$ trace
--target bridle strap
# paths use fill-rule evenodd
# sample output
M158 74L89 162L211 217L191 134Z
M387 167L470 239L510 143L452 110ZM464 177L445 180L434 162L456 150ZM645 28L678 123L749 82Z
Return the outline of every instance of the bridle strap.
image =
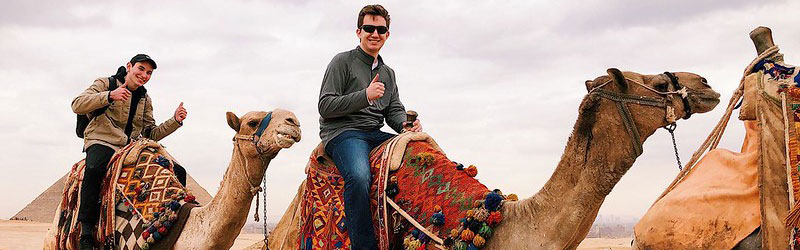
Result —
M670 81L675 90L667 92L662 92L644 84L626 77L625 80L635 83L653 92L667 97L657 97L641 96L615 92L601 88L608 84L611 80L603 83L590 90L589 94L595 94L601 97L614 101L616 105L626 131L632 141L632 147L637 157L643 153L641 136L637 128L627 104L629 103L657 107L665 109L666 113L666 118L670 124L674 124L675 116L673 106L666 105L668 101L672 100L672 95L680 95L683 103L685 114L683 118L686 119L691 116L691 109L688 104L687 93L687 89L679 83L677 77L673 74L669 72L664 73Z
M262 120L258 129L255 133L254 136L259 137L261 136L267 127L271 120L272 116L272 112L268 112L267 114Z
M632 103L663 108L666 107L666 99L661 97L657 97L641 96L633 95L622 93L615 92L603 89L594 89L593 93L605 98L615 101L615 102Z
M675 90L683 90L682 94L681 99L683 103L685 114L683 118L684 119L689 119L692 114L691 110L691 106L689 104L686 90L686 87L681 85L678 80L678 77L673 74L674 73L668 72L664 72L664 73L670 81Z
M628 107L626 103L633 103L637 104L663 108L667 107L665 98L659 97L638 96L610 91L603 89L594 89L592 93L604 98L614 101L616 105L626 131L632 141L633 150L637 156L643 154L643 149L641 143L641 137Z

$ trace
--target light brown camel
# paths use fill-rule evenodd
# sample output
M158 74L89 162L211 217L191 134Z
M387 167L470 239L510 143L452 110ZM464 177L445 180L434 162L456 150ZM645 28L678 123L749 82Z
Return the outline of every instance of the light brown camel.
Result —
M276 108L272 113L271 120L260 138L255 143L251 138L259 127L261 121L269 113L261 111L249 112L240 118L233 113L227 111L227 121L230 127L236 131L232 156L226 172L217 193L209 204L193 209L188 218L185 226L173 249L229 249L245 223L253 197L252 188L260 183L270 162L278 153L281 149L290 147L301 139L301 132L298 119L292 112ZM55 249L54 234L50 230L45 241L45 249Z
M771 81L763 81L764 89L760 91L758 95L742 95L747 79L756 74L751 63L747 68L739 90L735 92L731 100L731 105L736 104L755 107L748 112L744 108L740 110L740 119L744 121L749 120L758 120L758 128L769 132L762 134L757 134L754 141L765 146L759 146L759 166L750 166L759 170L756 174L764 176L752 177L758 179L757 185L758 191L756 199L761 202L757 206L761 213L759 226L743 239L736 243L732 250L789 249L790 228L785 227L784 220L790 206L788 197L791 187L787 186L787 178L784 163L787 159L779 157L762 157L766 155L777 155L784 156L786 147L784 143L784 124L782 119L773 117L781 117L784 111L780 104L759 104L758 98L781 100L778 83ZM755 47L757 56L753 63L765 59L783 63L783 55L779 53L773 40L771 28L761 26L752 30L749 35ZM703 197L708 203L736 208L733 216L727 216L712 215L709 220L722 225L734 227L742 225L741 220L729 223L728 219L738 220L747 216L736 216L743 209L730 203L733 198L717 194L717 197ZM683 242L670 246L674 248L688 249L709 243L718 243L722 241L732 241L739 236L734 230L724 230L714 237L694 237L701 240L687 244ZM691 161L684 170L659 198L657 202L677 185L684 178L684 174L695 169ZM703 221L685 222L685 225L700 225L699 228L688 226L694 230L713 232L713 226L703 227L707 222ZM631 249L647 249L655 247L641 244L634 238ZM655 236L649 235L656 238L675 240L681 237L673 237ZM735 178L744 179L750 178L744 172ZM690 190L711 191L703 187L694 187ZM730 117L722 116L720 123L726 122ZM697 151L705 152L706 148L702 147ZM724 126L717 136L721 136L724 130ZM745 115L752 112L753 118ZM719 177L719 173L714 172L714 177ZM714 148L709 148L705 155ZM759 114L756 119L756 108ZM730 115L730 109L726 115Z
M708 86L705 79L695 74L682 72L674 73L679 83L687 88L686 98L682 99L668 74L644 75L632 72L622 72L613 68L608 70L608 74L586 82L588 93L580 105L578 118L561 159L554 173L540 191L532 197L516 202L507 202L502 209L505 217L483 249L575 249L587 234L604 199L641 153L641 144L658 129L668 124L668 115L674 113L670 120L683 117L688 118L691 113L703 113L712 110L719 102L719 95ZM296 239L285 240L270 239L270 249L298 249ZM618 105L624 105L629 110L628 114L633 125L632 129L626 129L626 121L622 117L624 108ZM647 105L664 101L662 107ZM285 228L276 228L276 231L287 232ZM632 134L638 134L638 140L634 141ZM615 101L625 99L627 103Z

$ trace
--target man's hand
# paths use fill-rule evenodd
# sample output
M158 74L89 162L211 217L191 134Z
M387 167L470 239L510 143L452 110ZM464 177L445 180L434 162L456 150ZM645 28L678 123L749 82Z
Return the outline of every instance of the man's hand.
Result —
M183 106L183 102L181 102L176 110L175 109L174 115L174 119L180 123L186 118L187 114L188 114L186 110Z
M409 127L409 122L404 122L403 125L406 131L415 132L422 132L422 127L420 122L418 119L414 121L412 125L411 123Z
M125 101L131 98L132 93L125 87L125 85L121 85L116 89L110 92L109 97L110 97L112 101Z
M373 101L378 99L382 97L384 94L385 89L385 85L381 82L378 81L380 75L376 73L376 75L369 85L366 90L367 97L369 101Z

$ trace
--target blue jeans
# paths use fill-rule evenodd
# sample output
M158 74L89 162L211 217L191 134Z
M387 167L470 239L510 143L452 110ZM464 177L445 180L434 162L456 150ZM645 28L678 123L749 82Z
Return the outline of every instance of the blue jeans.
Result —
M326 153L331 156L345 182L344 197L346 219L345 223L351 242L352 250L370 249L377 249L377 242L373 229L369 195L370 191L371 179L369 159L369 151L395 135L377 130L370 131L350 130L343 132L328 142L325 149Z

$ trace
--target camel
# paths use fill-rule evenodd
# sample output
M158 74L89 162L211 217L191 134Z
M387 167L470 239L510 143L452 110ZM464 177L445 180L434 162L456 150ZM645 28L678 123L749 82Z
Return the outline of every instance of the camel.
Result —
M699 241L688 244L681 240L681 232L666 236L655 233L637 233L632 243L632 249L647 249L655 247L665 247L673 241L680 241L670 248L696 249L697 245L734 243L733 250L787 249L790 247L791 227L784 225L790 206L791 183L787 186L785 164L786 158L775 157L767 158L759 158L758 165L747 165L758 172L746 173L733 173L735 178L745 180L750 178L759 180L750 186L757 192L751 196L744 190L734 190L740 194L736 199L724 195L724 191L714 197L702 197L708 204L727 207L732 213L719 212L729 216L693 211L688 211L689 214L703 214L709 220L735 230L725 230L716 237L693 237ZM689 172L699 175L720 178L720 173L716 170L710 173L701 174L694 170L699 165L692 164L701 156L711 155L716 146L707 144L710 139L716 142L720 139L730 118L733 106L737 103L746 103L749 109L740 109L739 119L745 122L745 127L757 126L759 132L753 134L751 139L746 138L744 143L758 143L758 157L766 155L788 155L787 147L784 143L784 122L781 118L784 111L780 104L761 104L758 99L765 98L781 100L781 95L778 89L778 83L774 81L764 81L760 95L745 95L746 90L755 89L755 75L754 64L764 59L768 59L783 63L783 58L773 40L771 28L761 26L752 30L749 35L756 50L757 57L747 66L739 86L731 98L728 109L717 125L722 129L713 131L707 140L672 183L656 201L655 205L671 191L686 180ZM744 208L742 203L736 204L736 200L751 202L756 205L755 209L760 210L761 216L757 218L758 226L745 237L737 242L741 234L734 229L747 229L746 217L744 210L750 211L753 207ZM684 226L702 232L713 231L712 226L705 227L707 221L684 221ZM635 238L647 234L652 238L669 239L653 245L642 244ZM700 187L691 185L686 189L698 194L718 191L709 189L715 184ZM650 210L643 219L652 213L656 218L659 214ZM661 215L670 219L675 217ZM653 222L644 222L645 226ZM635 228L639 230L641 223ZM722 246L714 245L715 249Z
M611 68L607 70L608 74L586 82L587 93L580 105L578 118L561 159L554 173L541 190L532 197L515 202L507 201L502 210L505 217L483 249L575 249L588 233L605 198L641 153L641 147L644 141L658 129L667 125L679 118L689 118L692 113L704 113L713 109L719 102L719 94L712 90L704 78L696 74L684 72L646 75ZM283 246L271 245L271 249L298 249L298 240L271 240L269 242L283 242ZM288 231L283 228L276 228L275 231ZM632 128L626 129L626 124L632 124ZM664 105L654 105L659 101ZM623 116L631 118L626 120Z
M230 162L217 193L209 204L192 210L182 232L172 249L229 249L245 223L253 197L258 192L253 192L261 181L270 162L278 153L281 149L288 148L301 139L301 132L298 119L292 112L276 108L271 114L271 119L263 134L254 141L253 136L268 113L263 111L257 111L249 112L240 118L230 111L226 113L228 125L237 132L234 138L234 147ZM46 249L56 249L54 230L49 230L44 245ZM57 218L49 229L56 228Z

